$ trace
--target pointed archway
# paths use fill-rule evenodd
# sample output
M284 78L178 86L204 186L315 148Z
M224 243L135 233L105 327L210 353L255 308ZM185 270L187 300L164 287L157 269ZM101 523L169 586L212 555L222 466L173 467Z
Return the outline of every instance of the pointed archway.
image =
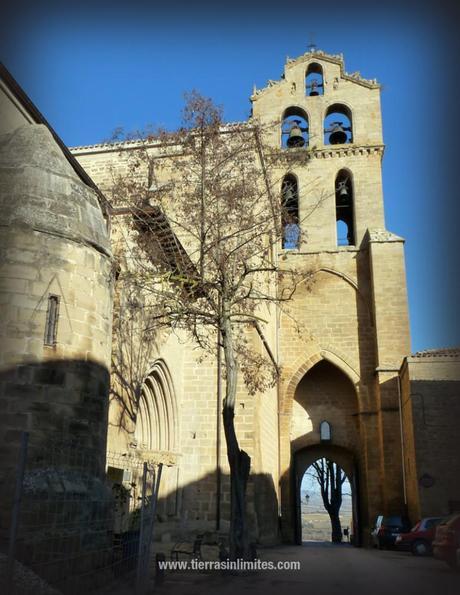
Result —
M346 371L328 359L318 359L299 379L286 410L288 417L285 422L289 429L289 437L290 460L289 471L282 479L281 485L283 508L288 514L284 514L284 520L289 525L283 529L284 535L291 535L296 543L302 543L300 516L300 484L307 467L321 457L326 457L342 466L351 484L353 495L353 516L355 543L359 544L361 540L360 529L362 524L360 517L360 503L362 499L362 491L359 484L359 478L361 466L361 429L358 399L355 382ZM326 421L330 432L329 436L321 436L321 425Z
M304 448L297 451L293 457L293 471L292 475L294 500L295 518L295 540L298 545L302 545L303 541L302 528L301 505L301 485L303 477L310 466L319 459L325 458L339 465L344 472L349 482L351 490L351 509L353 545L359 546L361 543L361 530L359 484L359 468L354 454L348 449L328 444L317 444L319 445Z

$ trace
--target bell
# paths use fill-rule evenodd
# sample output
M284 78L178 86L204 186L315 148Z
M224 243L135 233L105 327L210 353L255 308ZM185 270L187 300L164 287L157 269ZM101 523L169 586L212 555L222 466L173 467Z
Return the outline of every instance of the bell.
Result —
M340 123L333 124L332 130L330 134L329 140L330 144L344 144L347 140L347 136L345 131Z
M284 187L282 190L283 201L286 205L290 203L296 199L296 194L292 186L287 186L289 187Z
M291 148L296 147L301 147L305 145L305 140L302 135L302 131L299 125L294 124L289 132L289 136L287 140L287 146Z
M338 192L339 190L339 196L342 198L344 198L348 196L348 192L345 181L343 181L339 183Z
M318 96L319 94L319 92L317 90L318 85L317 81L312 81L311 86L311 90L309 94L309 96Z

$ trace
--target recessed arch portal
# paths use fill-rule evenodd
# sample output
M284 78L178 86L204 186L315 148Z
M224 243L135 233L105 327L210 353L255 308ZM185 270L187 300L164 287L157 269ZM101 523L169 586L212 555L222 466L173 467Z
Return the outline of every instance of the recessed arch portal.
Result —
M321 444L299 450L294 454L293 461L293 471L295 519L295 535L296 543L301 545L303 540L302 523L302 481L308 469L317 461L323 458L336 463L345 473L347 482L351 491L351 511L346 512L350 514L351 526L347 525L351 531L353 538L353 544L359 546L361 542L360 530L361 524L360 516L359 493L359 472L357 462L353 453L349 450L341 447L328 444Z
M177 410L174 389L168 368L163 360L157 360L143 382L136 419L135 434L135 440L139 448L146 450L175 452L176 448L177 427Z
M290 435L292 448L296 450L321 443L321 425L324 420L328 422L333 444L347 448L353 451L358 449L357 433L359 429L358 418L358 401L355 387L346 374L338 367L326 359L322 359L305 374L296 387L292 407Z
M282 398L282 412L290 421L282 431L282 459L286 464L286 472L281 481L281 496L283 515L283 534L301 544L300 487L303 476L308 466L321 457L327 457L340 465L345 472L352 486L354 495L353 504L354 543L359 545L361 537L360 532L359 501L363 494L358 485L358 473L361 463L362 442L358 398L359 375L340 357L329 350L324 349L305 357L304 364L300 362ZM330 431L329 440L321 440L321 425L324 420L328 422Z

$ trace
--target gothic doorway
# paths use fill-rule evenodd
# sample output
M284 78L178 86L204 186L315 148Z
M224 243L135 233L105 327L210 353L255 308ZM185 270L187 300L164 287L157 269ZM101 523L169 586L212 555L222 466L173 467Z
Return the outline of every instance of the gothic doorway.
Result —
M345 474L344 493L340 515L342 522L342 529L349 529L344 536L344 541L350 541L354 546L359 546L361 542L360 533L359 482L359 472L353 453L344 448L330 445L318 445L304 448L295 453L293 459L293 487L295 515L295 539L297 544L301 545L308 540L321 540L330 541L330 520L324 508L319 490L309 493L309 503L305 501L305 489L308 485L305 480L314 463L322 459L331 461L340 467ZM315 509L318 514L314 515ZM309 513L313 513L310 518Z
M291 509L290 520L295 542L302 545L302 501L301 490L302 480L308 468L317 461L324 458L337 464L344 472L349 483L349 516L345 525L353 535L353 543L358 546L361 542L360 496L359 479L361 444L361 429L356 384L342 368L326 359L322 359L307 371L298 383L293 396L290 420L290 486L285 488L290 495ZM322 505L326 523L328 517Z

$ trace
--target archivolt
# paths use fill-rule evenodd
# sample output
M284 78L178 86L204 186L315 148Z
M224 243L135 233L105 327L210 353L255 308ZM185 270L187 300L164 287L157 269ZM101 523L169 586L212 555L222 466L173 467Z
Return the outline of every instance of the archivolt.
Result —
M346 375L354 385L356 391L360 378L358 373L347 360L343 354L338 354L336 349L333 351L331 347L321 349L317 352L311 354L307 357L301 355L293 366L294 372L287 382L281 405L281 412L290 415L292 411L292 403L294 399L296 389L300 381L314 365L324 359L328 361L334 365Z
M173 384L168 368L164 361L159 359L154 364L150 372L143 383L136 421L135 438L139 447L148 450L175 452L176 448L177 426L177 408Z

